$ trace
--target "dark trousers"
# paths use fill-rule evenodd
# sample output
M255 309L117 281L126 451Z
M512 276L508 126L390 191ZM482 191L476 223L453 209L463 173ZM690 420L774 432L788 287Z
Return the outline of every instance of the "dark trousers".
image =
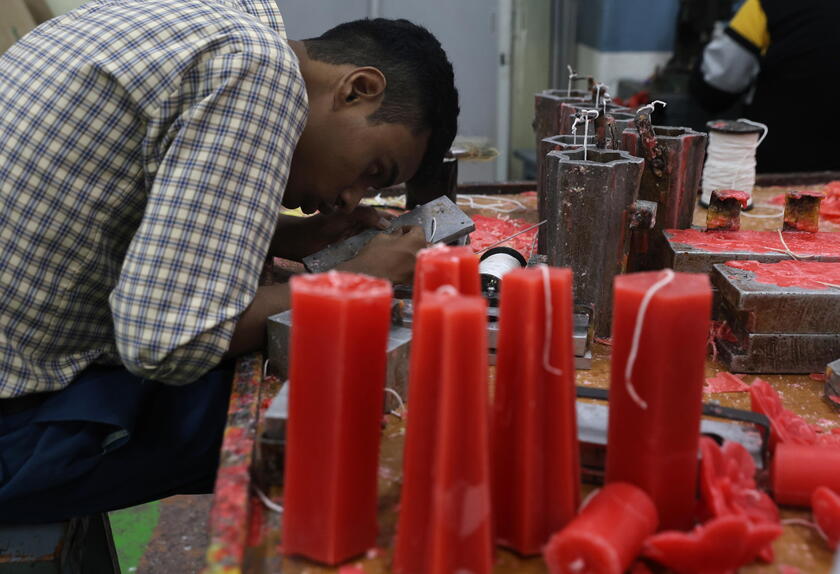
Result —
M233 372L232 364L213 370L196 382L182 386L172 386L139 378L120 368L90 367L67 388L47 396L40 403L22 411L4 415L0 407L0 524L51 522L130 506L176 494L208 493L212 492L225 422Z

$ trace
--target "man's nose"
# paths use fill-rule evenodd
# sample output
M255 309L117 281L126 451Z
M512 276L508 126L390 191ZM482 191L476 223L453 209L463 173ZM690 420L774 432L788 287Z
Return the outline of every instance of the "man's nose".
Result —
M356 186L346 189L340 193L341 203L340 211L347 213L352 212L357 206L366 192L366 188L359 186Z

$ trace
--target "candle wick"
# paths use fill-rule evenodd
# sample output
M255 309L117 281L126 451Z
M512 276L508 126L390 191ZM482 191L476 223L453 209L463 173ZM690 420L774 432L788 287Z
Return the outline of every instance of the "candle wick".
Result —
M399 405L399 411L391 411L391 414L402 417L398 412L403 413L406 411L405 404L402 398L396 390L385 386L385 391L393 395L396 399Z
M545 329L543 347L543 366L545 370L551 374L558 376L563 374L562 369L555 367L550 364L550 349L553 331L553 308L551 300L550 284L549 269L547 265L540 265L543 279L545 302Z
M578 558L569 564L569 569L574 572L582 572L585 567L585 563L582 558Z
M650 287L646 292L638 309L631 348L625 368L625 382L627 391L635 403L643 410L647 410L647 403L638 394L632 382L632 375L635 362L637 357L641 334L647 308L654 295L662 288L674 280L675 274L672 269L664 269L665 276Z

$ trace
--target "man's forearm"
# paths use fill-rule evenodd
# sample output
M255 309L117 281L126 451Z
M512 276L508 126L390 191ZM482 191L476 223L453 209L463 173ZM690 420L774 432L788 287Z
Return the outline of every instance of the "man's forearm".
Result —
M284 215L280 215L276 226L269 253L272 257L280 257L296 261L300 261L305 257L317 251L327 245L323 240L319 241L313 232L312 218Z
M265 347L267 318L272 315L291 309L290 288L288 283L282 283L259 287L252 303L242 314L235 329L226 357L233 357Z

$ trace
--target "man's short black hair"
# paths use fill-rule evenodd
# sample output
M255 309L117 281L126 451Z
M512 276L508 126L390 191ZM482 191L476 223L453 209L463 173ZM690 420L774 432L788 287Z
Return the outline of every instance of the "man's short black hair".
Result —
M433 176L438 169L456 134L459 109L458 94L454 84L453 68L439 42L427 29L403 19L394 20L378 18L358 20L342 24L329 30L319 37L304 41L308 56L315 60L337 65L351 64L360 67L369 66L377 68L384 74L387 83L382 105L368 120L377 123L400 123L408 126L415 132L430 130L430 139L422 162L414 179L423 180Z

